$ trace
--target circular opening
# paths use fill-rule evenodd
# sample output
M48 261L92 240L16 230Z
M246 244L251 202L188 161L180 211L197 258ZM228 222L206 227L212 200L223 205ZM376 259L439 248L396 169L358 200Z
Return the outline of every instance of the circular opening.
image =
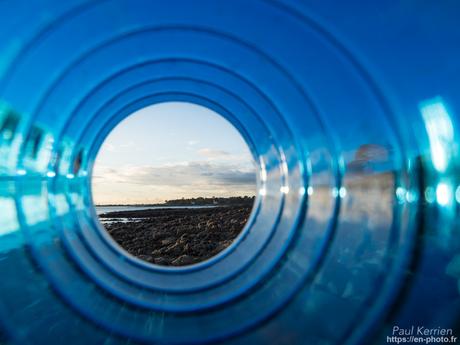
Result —
M232 244L247 223L253 207L256 189L255 165L247 144L237 129L222 116L210 109L196 104L181 102L167 102L146 107L128 116L111 131L103 143L97 155L92 176L92 196L100 222L113 239L128 253L150 263L165 266L183 266L198 263L213 257Z

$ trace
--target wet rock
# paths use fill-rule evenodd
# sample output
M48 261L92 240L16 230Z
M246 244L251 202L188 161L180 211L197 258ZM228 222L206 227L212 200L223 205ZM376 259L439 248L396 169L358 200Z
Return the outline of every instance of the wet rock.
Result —
M194 258L188 255L182 255L176 259L172 261L172 265L179 266L189 265L195 263L195 262Z
M178 256L183 252L183 248L182 247L179 243L175 243L175 244L167 248L165 252L167 252L169 255Z
M167 258L162 257L158 257L153 259L153 263L160 265L169 265L171 264L170 260L165 259Z
M162 245L169 245L175 243L176 243L176 239L173 237L169 237L161 241Z
M138 255L138 258L142 260L147 261L149 262L153 260L153 258L151 256L147 255L140 254L142 255Z
M123 222L112 222L103 224L111 236L127 251L143 260L160 265L173 265L177 266L193 264L210 258L229 246L245 225L252 207L246 206L229 206L223 207L192 209L162 209L139 211L129 211L133 221ZM119 212L119 217L128 218L123 212Z

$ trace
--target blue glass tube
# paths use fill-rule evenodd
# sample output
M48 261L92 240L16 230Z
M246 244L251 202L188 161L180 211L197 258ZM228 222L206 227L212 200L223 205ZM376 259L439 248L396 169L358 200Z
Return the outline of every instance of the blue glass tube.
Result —
M135 343L194 344L221 342L232 344L334 344L385 343L395 325L454 328L460 321L459 158L459 29L457 22L458 5L453 2L376 3L325 1L310 4L293 1L246 0L220 1L155 0L69 1L44 0L39 2L18 1L0 3L0 216L0 321L5 339L16 344L82 344L131 344ZM226 117L244 136L258 165L256 206L246 227L234 244L212 259L197 265L173 268L150 265L120 250L98 222L92 200L90 179L95 158L104 139L123 118L148 105L172 101L182 101L203 105Z

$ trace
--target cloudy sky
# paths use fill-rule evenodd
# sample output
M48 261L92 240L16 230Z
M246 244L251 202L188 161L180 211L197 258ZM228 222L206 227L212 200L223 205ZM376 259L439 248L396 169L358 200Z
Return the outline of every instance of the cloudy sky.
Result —
M105 141L97 157L93 173L93 196L95 204L120 204L157 203L176 198L248 195L255 195L255 171L253 161L248 148L243 139L235 128L218 114L204 107L187 103L170 102L147 107L133 114L120 123L110 134Z

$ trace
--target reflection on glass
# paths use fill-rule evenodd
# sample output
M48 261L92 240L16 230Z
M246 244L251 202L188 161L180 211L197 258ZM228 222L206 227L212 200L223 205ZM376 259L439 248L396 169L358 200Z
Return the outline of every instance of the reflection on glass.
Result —
M451 119L441 98L439 97L421 103L420 108L425 124L429 139L431 157L434 168L439 172L445 172L448 167L452 154L452 150L454 142L454 131Z

